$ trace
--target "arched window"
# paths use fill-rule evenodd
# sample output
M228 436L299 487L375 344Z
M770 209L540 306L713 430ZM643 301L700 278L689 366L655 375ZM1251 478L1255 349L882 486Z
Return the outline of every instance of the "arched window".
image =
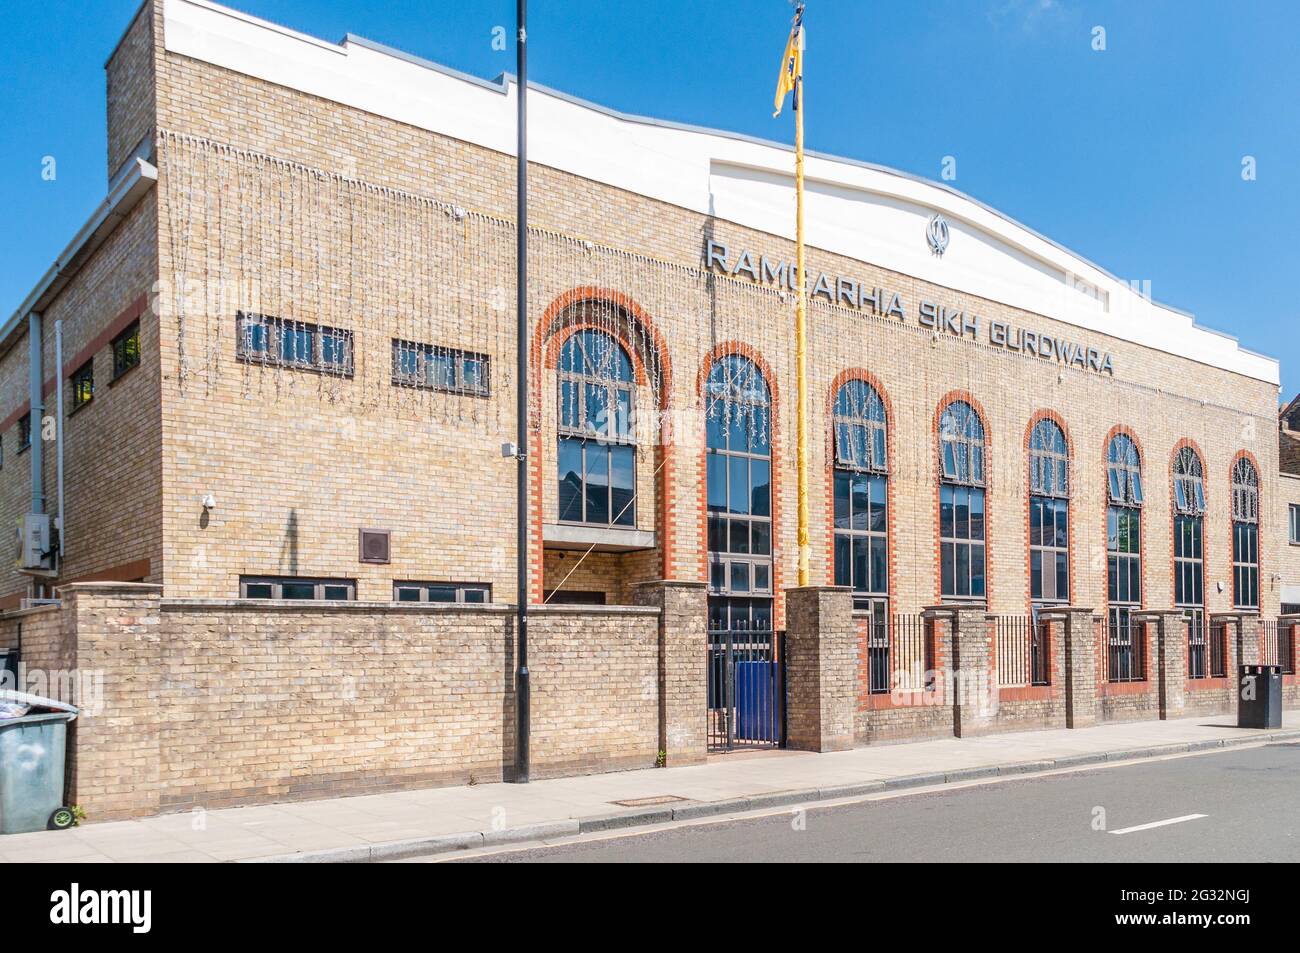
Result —
M1247 457L1241 456L1232 467L1233 580L1234 606L1247 609L1259 609L1259 482L1257 470Z
M706 383L707 489L710 626L720 630L752 629L769 630L772 624L772 487L770 453L770 392L760 369L750 359L734 353L715 360Z
M1204 610L1204 551L1203 516L1205 509L1203 470L1200 458L1191 447L1181 447L1175 456L1172 475L1173 489L1173 540L1175 579L1175 605L1184 609L1188 627L1188 677L1194 679L1204 678L1211 674L1219 674L1223 664L1220 652L1209 658L1209 643Z
M1069 468L1068 449L1063 429L1053 420L1044 417L1035 424L1030 435L1029 481L1030 485L1029 525L1030 541L1030 576L1031 598L1036 604L1069 602Z
M1143 493L1140 461L1136 445L1131 437L1122 433L1114 436L1110 442L1107 454L1107 476L1109 499L1111 503L1121 506L1141 506L1143 502Z
M560 521L613 526L635 526L636 452L634 434L634 382L632 362L626 350L609 333L585 328L574 333L564 341L558 363L559 395L558 432L559 514Z
M873 624L883 626L887 617L888 576L887 535L887 483L886 416L884 404L878 392L865 381L854 379L846 382L836 394L833 410L835 465L833 481L834 533L834 576L836 585L851 587L856 608L871 610Z
M1115 682L1139 681L1145 679L1145 661L1141 655L1142 645L1140 634L1134 632L1131 616L1142 604L1141 533L1141 508L1143 501L1141 463L1136 444L1130 436L1120 433L1112 437L1107 449L1107 485L1108 491L1107 524L1108 680Z
M1203 471L1200 458L1192 448L1184 447L1179 450L1175 459L1173 475L1174 507L1176 513L1191 516L1201 516L1206 510L1205 502Z
M971 405L963 401L954 401L944 408L939 423L940 487L941 596L958 599L984 599L986 594L985 573L985 551L984 427L979 415Z

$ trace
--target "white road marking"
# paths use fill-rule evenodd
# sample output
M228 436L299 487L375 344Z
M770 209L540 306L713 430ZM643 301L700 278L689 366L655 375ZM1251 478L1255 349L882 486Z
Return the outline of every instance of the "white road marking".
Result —
M1197 813L1148 823L1117 830L1109 831L1113 834L1126 834L1171 825L1206 817L1207 815Z

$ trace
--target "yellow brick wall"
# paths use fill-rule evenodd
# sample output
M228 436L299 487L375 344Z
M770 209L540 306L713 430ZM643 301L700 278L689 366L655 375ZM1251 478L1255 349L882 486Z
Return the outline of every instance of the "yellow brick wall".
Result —
M1291 505L1300 506L1300 476L1282 474L1279 478L1276 498L1275 517L1277 529L1271 540L1279 556L1273 570L1281 577L1275 584L1280 585L1300 586L1300 545L1289 542L1289 509ZM1266 573L1266 581L1261 581L1261 587L1274 585L1274 571Z
M206 291L229 292L250 275L283 316L347 327L356 333L357 369L349 381L237 364L233 312L251 297L237 291L181 316L166 303L145 347L159 361L161 530L142 520L130 553L150 552L170 595L233 597L241 573L355 577L360 599L388 599L393 579L488 582L497 601L514 600L513 461L500 457L500 444L514 438L512 238L509 229L481 224L512 212L515 181L510 157L160 51L156 96L162 172L156 214L157 275L196 279ZM1104 437L1116 424L1132 428L1144 451L1146 604L1166 605L1170 592L1169 460L1178 440L1192 439L1206 452L1208 609L1230 609L1228 468L1235 453L1249 449L1260 463L1267 512L1276 513L1275 387L813 249L809 272L847 275L901 293L909 310L904 323L837 308L815 298L810 310L813 581L829 580L828 402L831 383L846 368L864 368L880 381L890 404L894 608L909 612L936 600L934 412L945 393L968 390L984 407L990 443L990 609L1022 613L1027 604L1024 430L1035 411L1054 410L1068 426L1073 455L1072 558L1075 604L1100 605L1104 598ZM530 308L535 324L552 301L579 284L640 296L671 366L669 471L673 497L666 524L652 476L661 461L646 447L638 459L638 526L655 531L661 551L595 558L581 571L618 599L640 578L703 576L702 410L697 388L707 351L727 340L753 347L771 369L776 408L778 583L791 584L795 574L791 305L741 280L698 274L703 236L789 260L793 248L779 239L539 166L531 171L534 224L631 253L592 252L589 266L552 258L563 241L538 239ZM399 336L486 351L494 363L490 399L401 393L387 381L390 340ZM1113 378L991 348L984 342L993 319L1100 347L1114 354ZM473 249L415 248L413 237L432 214L386 188L472 210L459 234L491 235L479 254L494 270L458 273ZM555 519L554 375L546 370L534 402L542 520ZM932 336L916 322L916 305L927 299L980 316L980 342ZM361 526L393 530L393 562L385 567L358 563L356 533ZM221 208L217 167L241 163L239 195L278 195L275 206ZM1263 532L1264 610L1277 612L1277 532ZM0 364L0 395L21 390L20 353ZM559 560L551 555L537 571L538 589L555 584ZM122 533L103 542L117 551L97 564L127 562ZM141 61L143 42L129 37L118 59ZM0 499L22 499L6 464ZM640 389L639 410L653 410L658 395ZM219 503L206 517L198 501L210 491Z
M63 607L0 615L0 648L12 644L22 624L24 659L30 668L73 670L98 677L103 695L76 722L74 798L97 821L190 808L366 793L397 788L497 781L514 766L513 615L503 606L317 605L284 602L269 608L244 602L160 600L157 587L94 583L69 587ZM530 665L533 671L531 758L535 777L654 766L659 746L659 609L638 607L596 608L539 609L530 620Z

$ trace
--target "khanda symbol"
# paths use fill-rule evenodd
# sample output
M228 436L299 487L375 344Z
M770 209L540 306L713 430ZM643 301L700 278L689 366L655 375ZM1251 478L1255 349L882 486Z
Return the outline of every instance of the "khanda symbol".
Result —
M926 235L929 246L934 255L942 257L949 243L949 227L946 221L941 215L935 214L929 220Z

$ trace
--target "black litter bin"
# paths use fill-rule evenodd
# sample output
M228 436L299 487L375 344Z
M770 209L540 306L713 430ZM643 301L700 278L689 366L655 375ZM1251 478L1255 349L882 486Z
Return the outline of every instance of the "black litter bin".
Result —
M16 649L0 649L0 690L16 690L18 686L18 669L19 657Z
M1238 692L1238 728L1280 728L1282 723L1282 667L1277 665L1240 665L1239 669Z

